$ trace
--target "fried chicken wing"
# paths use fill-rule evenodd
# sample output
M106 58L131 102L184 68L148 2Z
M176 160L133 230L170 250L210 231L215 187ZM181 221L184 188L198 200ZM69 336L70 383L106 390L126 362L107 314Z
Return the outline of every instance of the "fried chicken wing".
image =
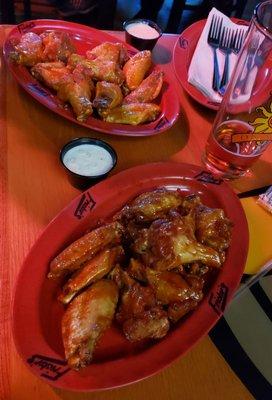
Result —
M196 281L194 286L189 284L185 279L175 272L163 271L162 272L153 270L148 267L146 271L148 281L151 286L155 292L156 298L163 304L168 304L172 303L186 300L191 299L198 301L203 298L202 287L196 285Z
M78 121L83 122L92 114L93 110L91 100L94 87L90 84L90 80L88 81L85 76L78 74L76 75L74 74L61 83L58 90L57 95L60 100L70 103Z
M107 122L116 123L135 125L138 125L142 123L151 122L157 118L161 111L160 107L155 104L144 103L146 104L137 103L135 104L125 104L115 108L111 110L101 111L100 114L103 120Z
M232 224L229 219L225 217L224 211L221 209L213 209L203 206L201 208L200 206L196 215L196 236L198 240L202 243L211 247L220 252L224 251L229 247L231 238L231 232Z
M220 267L221 263L218 252L211 248L198 243L193 233L193 228L190 223L191 220L186 217L182 217L172 220L158 220L154 221L148 230L148 248L145 253L141 255L145 263L146 264L158 270L167 270L175 268L184 263L191 263L196 261L200 261L209 266L214 267Z
M19 64L27 66L32 66L39 62L43 61L42 55L43 53L43 43L41 37L37 34L33 32L28 32L22 36L19 43L15 46L15 50L12 54L11 57Z
M47 86L57 91L60 87L62 83L71 78L71 71L63 62L59 61L53 62L38 63L31 68L31 73L36 79L40 81Z
M104 81L114 83L120 86L124 82L125 78L124 73L117 63L112 61L97 58L97 59L93 60L89 60L77 54L73 54L69 57L68 64L70 67L79 69L80 72L82 72L87 76L89 76L96 81Z
M42 40L43 46L43 52L42 59L45 61L53 61L60 60L66 63L69 55L73 53L75 49L68 34L64 32L58 33L54 31L44 31L40 36Z
M97 58L105 60L112 61L121 65L122 65L127 61L129 57L128 56L127 51L123 45L119 43L104 42L86 53L88 59L94 59L94 55L96 59Z
M63 276L70 272L73 272L79 269L83 263L90 259L96 254L107 247L111 247L120 244L123 230L123 228L121 224L117 222L113 222L100 227L86 234L71 244L50 262L50 271L47 278L55 279Z
M109 249L103 250L86 263L83 267L72 276L64 286L61 294L58 299L64 304L68 304L74 297L78 292L90 284L99 280L109 273L116 264L118 262L124 257L124 252L123 247L120 246Z
M153 71L148 77L144 79L138 87L125 97L124 104L135 103L149 103L153 101L159 94L161 90L163 83L163 72Z
M130 90L134 90L140 85L151 66L152 63L151 58L151 51L145 50L137 53L127 61L123 68L125 75L127 85Z
M151 222L157 219L165 217L170 210L178 208L182 203L183 199L181 195L176 191L172 191L164 189L159 189L152 191L143 193L135 198L130 204L124 207L116 218L125 218L125 220L134 219L140 222L146 221Z
M70 303L63 316L62 323L62 332L65 355L69 366L73 369L78 370L86 366L91 362L94 350L97 343L101 336L110 325L113 319L116 306L118 299L118 290L117 286L114 282L107 280L100 280L92 285L91 287L79 295Z
M123 325L123 331L126 337L129 341L133 342L145 339L159 339L163 337L167 334L170 325L167 317L167 313L160 307L156 306L147 311L145 311L141 314L125 321Z
M96 94L95 98L93 102L93 106L97 108L110 109L114 108L118 106L122 103L123 99L122 91L118 85L113 83L103 81L101 82L97 82L96 87Z
M142 262L138 259L131 258L127 270L128 273L132 278L142 282L146 282L147 281L146 272L146 268Z

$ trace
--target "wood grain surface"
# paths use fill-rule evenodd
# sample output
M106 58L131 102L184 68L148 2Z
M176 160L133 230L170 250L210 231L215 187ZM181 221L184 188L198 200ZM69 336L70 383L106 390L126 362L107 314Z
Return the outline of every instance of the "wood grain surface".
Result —
M118 153L118 164L114 173L139 164L165 160L201 164L201 156L215 113L199 105L189 98L175 81L180 100L181 110L180 118L174 127L158 136L137 138L119 137L101 134L76 125L54 114L35 101L18 86L6 69L1 58L0 87L1 91L0 104L0 144L1 148L0 165L1 234L0 299L1 308L0 315L0 400L51 400L55 399L72 400L110 400L163 399L206 400L214 399L227 400L247 400L253 398L229 367L208 337L201 340L190 352L159 374L150 378L122 389L90 394L68 392L52 388L32 375L17 355L12 338L11 329L11 301L14 282L24 258L40 233L51 219L79 192L70 185L59 162L59 152L62 146L72 138L86 136L97 137L110 143ZM270 183L272 168L268 161L271 151L255 164L251 179L243 178L233 183L234 190L244 190ZM171 63L173 46L178 36L174 35L163 35L154 51L154 59L175 78ZM2 26L0 30L0 44L2 45L9 28ZM119 37L123 37L122 33L115 33Z

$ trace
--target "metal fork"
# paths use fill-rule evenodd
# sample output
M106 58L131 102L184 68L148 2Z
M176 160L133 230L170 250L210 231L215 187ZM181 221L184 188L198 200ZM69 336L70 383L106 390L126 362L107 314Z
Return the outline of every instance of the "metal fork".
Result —
M208 38L207 40L208 44L212 47L213 50L214 60L213 81L212 86L215 91L219 91L219 68L216 50L218 49L221 35L223 20L224 19L214 15L213 14L208 34Z
M242 46L244 39L244 31L240 29L234 30L229 29L231 28L223 28L221 39L219 44L219 48L225 55L225 60L224 69L220 85L219 94L224 95L229 78L229 56L232 52L238 54Z

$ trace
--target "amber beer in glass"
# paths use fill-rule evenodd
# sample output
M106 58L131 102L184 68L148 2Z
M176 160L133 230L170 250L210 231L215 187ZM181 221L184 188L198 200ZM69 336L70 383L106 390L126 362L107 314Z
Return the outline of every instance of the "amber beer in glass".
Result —
M257 6L250 24L249 30L225 94L219 109L210 135L208 139L204 156L204 161L207 168L215 174L227 178L233 178L244 175L270 144L272 140L272 1L267 1Z

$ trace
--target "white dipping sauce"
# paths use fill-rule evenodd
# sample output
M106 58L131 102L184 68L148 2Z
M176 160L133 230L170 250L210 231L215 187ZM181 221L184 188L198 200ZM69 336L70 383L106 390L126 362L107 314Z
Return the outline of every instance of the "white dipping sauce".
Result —
M136 37L144 39L155 39L159 37L159 34L157 30L149 25L145 23L139 22L129 24L126 28L127 32Z
M112 168L113 164L113 160L111 154L104 148L97 145L91 144L81 144L70 149L66 152L63 158L63 162L67 168L71 171L80 175L87 176L96 176L104 174L108 172Z

